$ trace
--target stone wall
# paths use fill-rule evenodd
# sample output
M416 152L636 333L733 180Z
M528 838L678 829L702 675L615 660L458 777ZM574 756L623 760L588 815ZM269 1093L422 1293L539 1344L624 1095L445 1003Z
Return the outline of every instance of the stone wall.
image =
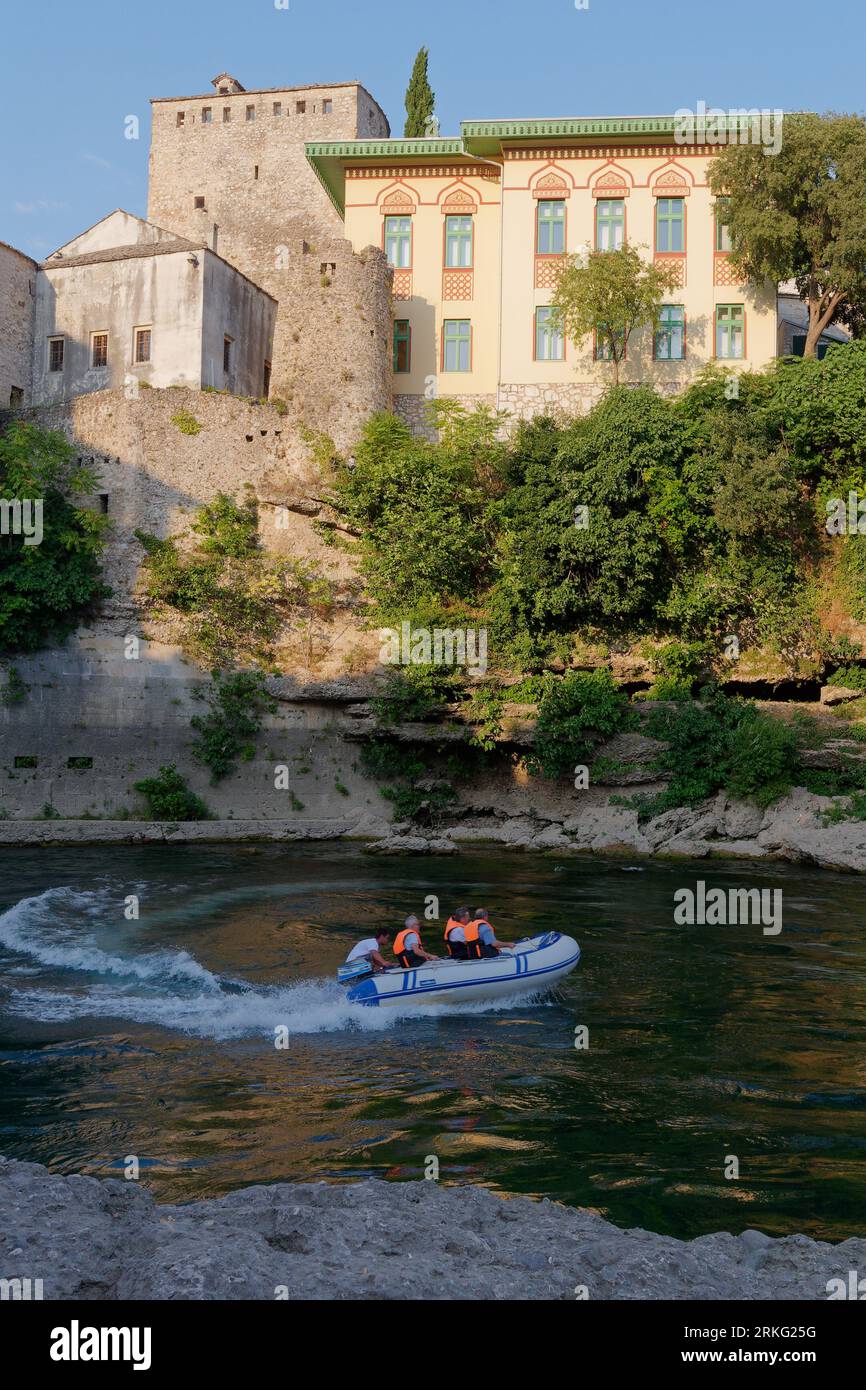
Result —
M25 255L4 243L0 243L0 411L16 406L29 404L31 396L31 360L34 312L34 283L37 267L35 262ZM23 393L20 399L13 396L13 391Z
M310 427L330 434L341 446L349 446L370 410L391 408L391 274L381 249L356 254L343 237L342 221L306 159L304 142L387 136L388 122L375 100L358 83L154 101L148 219L180 235L205 242L279 301L272 362L271 395L289 401ZM204 110L210 110L212 120L202 122ZM245 119L251 105L256 119Z

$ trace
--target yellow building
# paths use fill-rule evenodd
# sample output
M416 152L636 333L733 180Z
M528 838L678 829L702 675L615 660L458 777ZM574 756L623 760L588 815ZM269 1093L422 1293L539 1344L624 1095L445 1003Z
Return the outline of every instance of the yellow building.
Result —
M372 245L384 247L394 270L394 404L412 423L421 423L423 399L438 396L485 402L524 417L558 406L572 412L587 409L610 382L612 369L592 340L565 343L549 318L555 275L564 255L631 244L645 256L674 266L679 287L667 296L661 322L630 337L621 379L648 382L667 392L681 389L711 358L735 369L757 369L771 360L777 351L776 287L740 285L730 265L727 232L707 184L707 169L721 139L749 139L750 127L734 115L717 127L715 143L681 143L676 118L670 116L464 123L460 138L355 141L307 145L308 159L345 222L346 234L356 250Z

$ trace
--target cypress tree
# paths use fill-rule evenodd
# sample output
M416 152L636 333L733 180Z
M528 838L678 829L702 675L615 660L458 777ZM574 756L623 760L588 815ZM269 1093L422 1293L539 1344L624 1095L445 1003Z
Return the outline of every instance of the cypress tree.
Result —
M429 52L426 47L422 47L417 54L405 100L407 115L404 132L405 138L423 138L427 133L429 122L433 119L435 104L435 95L431 88L428 77L428 64Z

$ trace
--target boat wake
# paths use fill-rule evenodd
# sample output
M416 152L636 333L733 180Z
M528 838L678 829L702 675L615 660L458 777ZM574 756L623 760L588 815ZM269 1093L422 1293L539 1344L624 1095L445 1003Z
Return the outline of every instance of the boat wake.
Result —
M142 953L122 954L123 930L118 926L116 949L106 952L95 940L99 928L121 919L116 894L106 888L84 891L62 886L22 900L0 915L0 970L8 988L0 1002L8 1013L44 1024L91 1018L151 1025L211 1040L274 1036L279 1028L292 1035L347 1031L383 1032L410 1018L446 1016L458 1011L445 1005L382 1010L363 1009L347 1002L346 991L331 979L308 979L282 984L252 986L211 972L184 949L157 949ZM460 1015L506 1008L508 1000L461 1006Z

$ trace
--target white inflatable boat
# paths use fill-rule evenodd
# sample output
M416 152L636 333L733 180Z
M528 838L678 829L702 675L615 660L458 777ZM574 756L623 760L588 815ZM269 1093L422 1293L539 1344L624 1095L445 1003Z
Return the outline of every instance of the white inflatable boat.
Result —
M351 985L347 997L350 1002L369 1007L400 1005L420 1000L435 1004L470 1003L511 996L544 993L574 969L580 959L580 948L573 938L554 932L518 942L495 958L470 961L444 959L407 969L397 967L377 974L369 974ZM343 983L348 983L346 966L337 974Z

